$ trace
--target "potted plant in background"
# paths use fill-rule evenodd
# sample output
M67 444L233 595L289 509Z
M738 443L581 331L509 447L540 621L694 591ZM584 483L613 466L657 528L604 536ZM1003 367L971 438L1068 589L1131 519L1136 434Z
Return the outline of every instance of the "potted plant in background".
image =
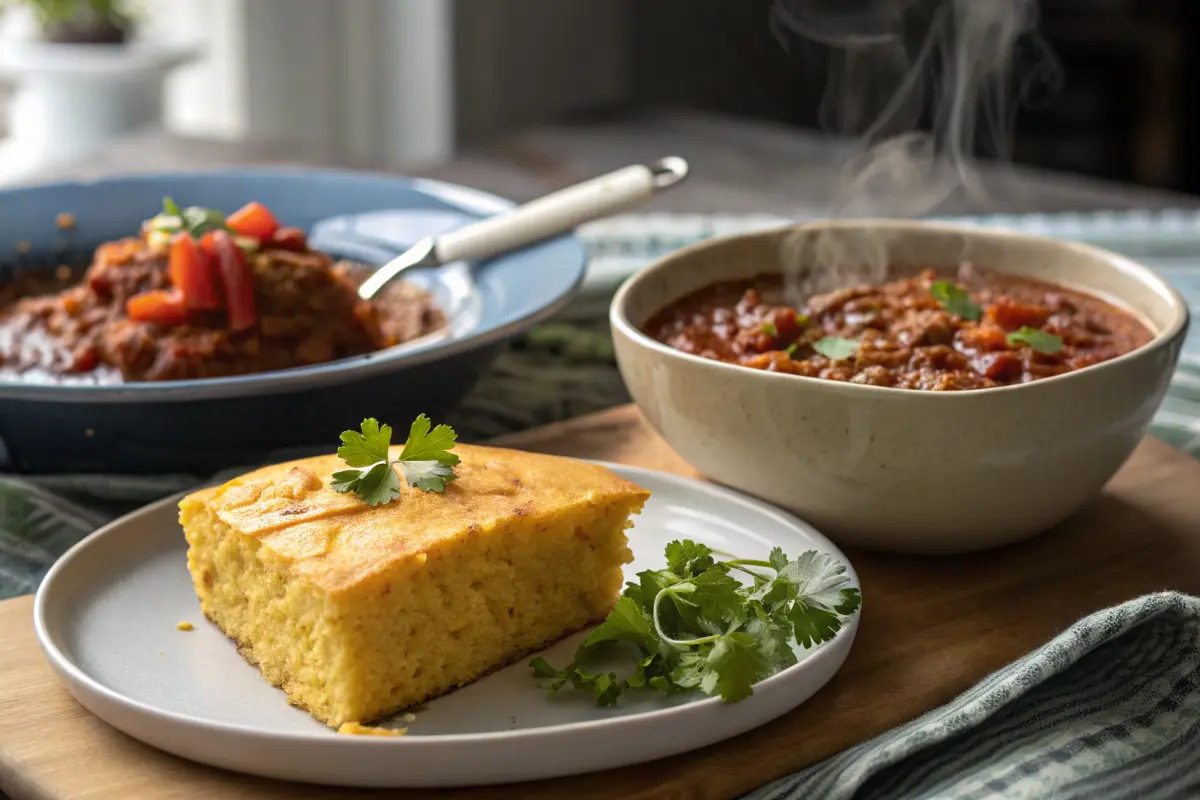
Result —
M131 130L161 124L163 84L170 70L195 59L200 53L195 45L139 37L139 7L129 0L0 0L0 79L14 84L15 92L9 104L8 139L0 141L0 182L17 180L51 166L83 160L109 140Z

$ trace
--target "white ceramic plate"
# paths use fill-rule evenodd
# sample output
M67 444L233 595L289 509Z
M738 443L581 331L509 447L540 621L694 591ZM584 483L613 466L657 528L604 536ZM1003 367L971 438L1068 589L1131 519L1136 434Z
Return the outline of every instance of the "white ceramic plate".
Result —
M201 615L186 569L186 543L177 521L176 498L169 498L120 519L84 539L54 565L36 595L35 626L45 654L74 697L95 714L135 738L189 759L237 771L295 781L369 787L445 787L513 782L603 770L655 759L705 746L763 724L803 703L829 680L845 660L857 631L857 614L831 642L800 654L800 663L756 685L753 696L731 705L702 695L623 697L618 708L598 709L587 696L566 689L552 696L535 684L525 660L426 705L409 725L404 738L338 735L286 703L283 695L242 659L231 642ZM663 473L609 464L610 468L648 489L653 495L629 536L636 560L625 569L628 578L647 568L663 568L665 543L686 537L746 558L765 559L772 546L780 545L791 559L810 548L828 552L846 564L853 586L859 583L848 560L827 538L792 516L728 490ZM544 654L554 664L567 664L583 633L551 646ZM190 633L175 629L184 619L196 625Z

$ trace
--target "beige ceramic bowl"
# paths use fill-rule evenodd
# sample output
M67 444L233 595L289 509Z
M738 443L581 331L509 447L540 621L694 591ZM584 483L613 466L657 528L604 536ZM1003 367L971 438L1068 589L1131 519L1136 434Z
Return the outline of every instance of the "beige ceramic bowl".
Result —
M683 458L709 478L790 509L847 545L906 552L961 552L987 548L1032 536L1067 518L1101 490L1138 444L1165 394L1188 324L1187 308L1178 293L1152 271L1118 255L1088 246L982 228L917 222L860 220L816 224L709 240L668 255L625 283L614 298L610 314L620 370L634 399L654 427ZM1076 288L1107 299L1137 314L1157 335L1146 347L1101 365L1023 385L962 392L921 392L841 383L756 370L685 354L652 340L639 330L653 313L690 292L717 281L781 271L783 248L795 246L797 235L810 244L831 238L847 253L883 248L891 265L952 266L965 261Z

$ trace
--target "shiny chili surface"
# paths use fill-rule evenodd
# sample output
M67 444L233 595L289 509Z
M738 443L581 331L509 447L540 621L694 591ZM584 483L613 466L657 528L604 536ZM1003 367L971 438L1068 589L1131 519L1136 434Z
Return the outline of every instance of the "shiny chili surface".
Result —
M1018 384L1077 370L1118 357L1149 342L1154 334L1132 315L1097 298L1062 287L979 269L967 269L951 275L928 270L880 284L854 286L811 297L800 308L787 304L781 277L765 275L750 281L724 282L703 288L662 309L643 328L648 335L680 351L757 369L874 386L934 391L971 390ZM966 319L944 308L930 289L939 280L951 280L983 310L979 320ZM1041 352L1008 336L1026 327L1059 337L1062 345L1053 353ZM834 359L821 354L813 346L829 336L852 340L858 345L850 356Z
M29 283L0 287L0 379L43 383L102 384L231 376L316 364L377 350L424 335L446 324L430 294L410 284L395 281L370 302L359 299L356 289L367 272L312 249L264 249L248 258L258 312L249 329L232 330L225 310L190 313L186 324L168 325L130 319L126 305L131 296L171 288L167 254L152 248L142 239L133 237L99 246L81 282L66 288Z

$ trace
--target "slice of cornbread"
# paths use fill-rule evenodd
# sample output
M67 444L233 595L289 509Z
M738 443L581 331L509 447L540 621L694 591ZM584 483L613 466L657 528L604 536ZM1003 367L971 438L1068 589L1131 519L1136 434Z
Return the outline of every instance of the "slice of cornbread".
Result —
M625 532L650 493L602 467L568 459L494 448L458 445L457 478L440 494L404 486L397 501L371 508L354 494L339 494L329 488L331 474L345 465L334 455L270 466L183 498L179 516L189 544L188 564L202 610L293 703L334 728L348 722L369 722L453 689L607 615L623 587L622 566L632 559Z

